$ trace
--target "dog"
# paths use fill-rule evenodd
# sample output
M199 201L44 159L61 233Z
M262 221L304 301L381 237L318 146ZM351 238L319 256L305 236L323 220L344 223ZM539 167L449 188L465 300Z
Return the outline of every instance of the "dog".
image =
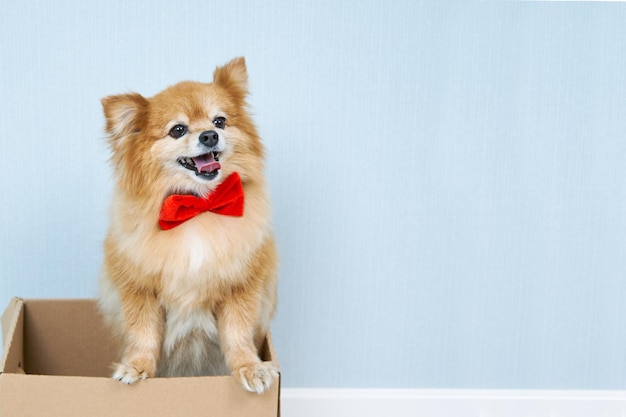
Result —
M248 110L248 77L245 59L241 57L215 69L212 83L182 82L169 87L148 99L134 92L102 98L115 185L111 207L111 220L104 244L104 259L100 281L98 304L105 319L121 337L122 349L120 362L113 364L113 378L128 385L144 378L232 374L247 391L261 393L269 389L278 372L273 363L260 360L259 352L269 331L269 324L276 308L277 290L277 255L270 219L270 204L264 174L264 147Z

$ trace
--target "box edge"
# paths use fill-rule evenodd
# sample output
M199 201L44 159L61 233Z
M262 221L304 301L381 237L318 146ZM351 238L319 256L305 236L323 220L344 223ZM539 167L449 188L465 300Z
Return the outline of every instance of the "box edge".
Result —
M5 372L7 362L10 349L9 349L13 344L13 340L20 317L23 313L24 309L24 299L17 297L13 297L10 301L8 306L5 309L2 315L2 350L3 348L2 357L0 360L0 374Z

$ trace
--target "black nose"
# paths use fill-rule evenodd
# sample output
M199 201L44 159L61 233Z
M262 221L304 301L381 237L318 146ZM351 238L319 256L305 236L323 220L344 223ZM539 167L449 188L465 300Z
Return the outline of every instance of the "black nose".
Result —
M199 137L199 142L208 147L213 147L218 143L219 137L218 133L217 132L213 130L209 130L209 131L202 132Z

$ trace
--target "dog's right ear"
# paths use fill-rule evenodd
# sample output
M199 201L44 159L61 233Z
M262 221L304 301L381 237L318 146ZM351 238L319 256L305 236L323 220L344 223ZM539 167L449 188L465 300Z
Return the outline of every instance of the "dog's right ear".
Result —
M233 98L237 100L240 105L243 104L248 92L247 86L248 82L248 78L246 64L244 57L240 57L232 60L223 66L215 68L213 79L214 83L228 90Z
M101 101L106 119L106 131L110 136L112 142L123 138L140 131L146 118L149 103L147 99L136 93L125 94L105 97Z

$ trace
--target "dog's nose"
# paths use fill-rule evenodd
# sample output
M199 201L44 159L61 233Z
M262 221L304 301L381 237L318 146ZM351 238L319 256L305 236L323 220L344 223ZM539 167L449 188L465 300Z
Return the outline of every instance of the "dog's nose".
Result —
M199 137L199 142L208 147L213 147L218 143L219 137L218 133L217 132L213 130L209 130L209 131L202 132Z

